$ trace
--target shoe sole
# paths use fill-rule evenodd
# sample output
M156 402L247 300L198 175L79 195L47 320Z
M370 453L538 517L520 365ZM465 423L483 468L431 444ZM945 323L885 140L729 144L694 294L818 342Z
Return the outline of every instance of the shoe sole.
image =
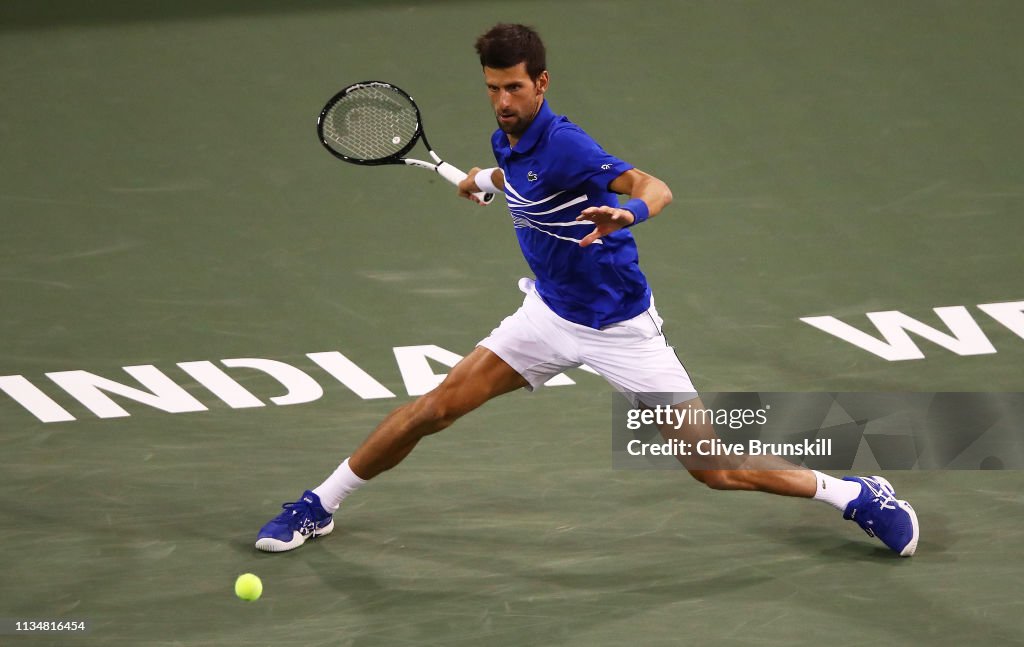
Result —
M287 542L272 538L267 537L258 539L255 545L256 549L266 552L285 552L296 549L305 543L309 538L314 537L324 536L331 533L334 528L333 518L328 524L320 528L315 529L311 535L305 536L295 533L292 540Z
M916 513L911 505L906 500L897 500L897 503L903 510L907 512L911 520L913 532L911 540L898 554L902 557L911 557L916 551L919 538L919 525ZM883 484L894 492L895 490L885 478L878 476L872 477Z

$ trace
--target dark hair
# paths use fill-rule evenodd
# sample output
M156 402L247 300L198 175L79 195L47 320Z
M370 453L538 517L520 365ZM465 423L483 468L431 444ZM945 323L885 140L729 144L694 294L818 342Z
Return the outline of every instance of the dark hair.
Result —
M511 68L525 61L527 74L535 81L546 68L546 50L538 33L530 27L520 24L499 23L478 38L475 45L482 66L500 69Z

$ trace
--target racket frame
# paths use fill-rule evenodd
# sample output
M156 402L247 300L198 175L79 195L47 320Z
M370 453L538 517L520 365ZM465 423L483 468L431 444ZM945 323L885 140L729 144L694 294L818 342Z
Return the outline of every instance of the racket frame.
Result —
M320 112L317 122L317 135L322 145L334 156L349 163L366 166L376 166L394 164L400 164L433 170L456 186L467 177L466 173L446 162L433 150L425 133L420 109L412 96L400 88L390 83L382 81L364 81L347 86L330 98ZM373 159L357 158L345 155L331 146L324 133L326 116L336 104L349 94L367 87L376 87L396 92L405 98L415 111L416 123L415 132L408 142L399 150L386 157ZM404 157L421 138L433 162ZM494 194L490 193L477 192L473 194L484 206L494 200Z

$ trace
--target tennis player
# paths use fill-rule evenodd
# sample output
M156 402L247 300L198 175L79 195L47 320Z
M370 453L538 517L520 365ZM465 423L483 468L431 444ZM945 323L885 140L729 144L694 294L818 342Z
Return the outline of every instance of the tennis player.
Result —
M630 230L659 214L673 199L666 183L605 151L577 125L555 113L544 98L549 85L545 48L537 32L523 25L498 24L477 39L476 46L498 128L490 138L498 166L472 170L459 186L459 196L473 200L472 192L504 192L521 249L536 279L519 282L526 294L522 307L504 321L452 370L438 388L393 411L323 483L283 506L284 510L259 531L255 548L272 552L289 551L334 529L333 516L344 499L371 479L399 464L425 436L438 432L491 399L522 388L534 389L561 372L586 363L638 406L702 406L690 378L667 340L647 281L638 264L637 247ZM896 497L891 485L883 477L834 477L787 463L788 469L771 469L778 458L743 464L743 470L730 463L684 464L695 478L713 489L758 491L820 500L832 505L901 556L913 555L918 541L918 522L912 506ZM662 432L693 441L716 436L710 425L694 424ZM621 207L617 195L629 196Z

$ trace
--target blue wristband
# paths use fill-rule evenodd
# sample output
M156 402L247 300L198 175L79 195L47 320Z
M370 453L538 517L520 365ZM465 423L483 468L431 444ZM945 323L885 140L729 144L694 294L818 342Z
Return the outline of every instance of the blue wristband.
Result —
M649 209L646 203L642 199L634 198L626 202L621 208L631 212L634 216L634 221L627 227L631 227L646 221L649 217Z

